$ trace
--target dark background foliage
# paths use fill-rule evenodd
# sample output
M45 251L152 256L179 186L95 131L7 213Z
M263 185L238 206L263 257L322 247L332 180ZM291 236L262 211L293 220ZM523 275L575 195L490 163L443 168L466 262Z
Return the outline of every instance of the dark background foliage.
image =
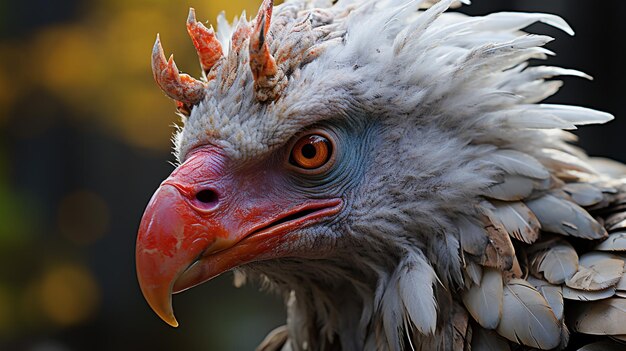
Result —
M174 298L181 327L173 329L161 322L149 309L138 288L134 267L134 240L141 214L155 187L172 171L169 137L177 120L172 103L153 85L148 58L155 33L160 32L167 52L177 52L177 63L187 71L198 73L196 58L183 28L188 6L196 7L199 17L212 20L224 8L229 19L246 7L250 15L258 7L260 0L217 1L199 0L108 0L18 1L0 0L0 350L251 350L267 332L285 320L280 299L256 292L256 287L233 288L229 274ZM475 4L460 11L472 14L514 10L555 13L564 17L578 32L574 38L539 23L528 30L550 34L558 39L547 46L559 54L548 63L581 70L594 76L594 82L565 77L565 87L549 102L570 103L612 112L617 118L607 126L588 126L577 132L581 144L590 154L608 156L625 162L626 105L622 96L626 82L626 5L623 1L523 0L515 1L475 0Z

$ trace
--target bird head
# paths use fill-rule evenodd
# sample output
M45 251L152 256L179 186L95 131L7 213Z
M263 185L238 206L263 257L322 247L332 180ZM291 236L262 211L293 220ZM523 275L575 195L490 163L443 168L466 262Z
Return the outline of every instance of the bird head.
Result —
M584 75L580 72L544 66L528 67L527 60L544 58L551 53L542 47L552 38L522 33L521 29L539 20L571 33L566 23L556 16L539 14L496 14L479 18L445 12L455 1L444 0L428 7L421 1L310 2L294 0L274 8L271 0L264 1L255 19L248 23L244 13L231 27L222 17L218 34L197 22L191 9L187 25L204 71L201 81L179 73L172 59L166 60L158 37L152 55L155 80L168 96L176 101L184 124L174 138L178 166L153 195L142 218L137 239L136 260L140 289L155 312L170 325L176 326L171 296L233 269L263 278L290 292L317 285L320 291L350 284L358 295L370 295L369 312L379 310L380 303L402 303L403 294L414 293L425 296L418 313L428 316L412 323L425 333L436 329L434 288L462 286L467 278L465 268L473 262L516 274L516 261L512 246L485 235L459 236L461 230L492 222L493 202L525 198L535 189L548 189L556 180L538 160L550 160L552 153L569 153L565 131L577 124L605 121L611 117L595 111L535 103L556 92L561 82L548 80L557 75ZM403 320L413 309L407 303L393 318Z

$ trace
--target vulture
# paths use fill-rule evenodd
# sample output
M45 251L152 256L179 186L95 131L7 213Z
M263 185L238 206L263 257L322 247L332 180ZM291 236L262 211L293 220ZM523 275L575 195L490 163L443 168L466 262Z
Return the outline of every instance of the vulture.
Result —
M175 101L182 123L173 138L177 167L155 192L141 219L136 244L136 267L140 288L150 307L169 325L176 326L171 296L232 270L236 286L250 281L273 290L285 300L287 323L270 333L257 350L428 350L583 350L626 350L626 166L608 159L590 157L573 144L576 126L608 122L612 115L579 106L540 103L562 87L557 76L591 77L575 70L535 63L553 54L543 46L554 38L522 31L538 21L573 35L572 28L561 18L552 14L504 12L472 17L453 10L467 0L289 0L280 5L264 0L254 19L243 14L230 23L220 15L217 32L198 21L192 8L186 24L203 70L200 79L180 73L172 57L167 60L158 35L152 53L153 78L166 95Z

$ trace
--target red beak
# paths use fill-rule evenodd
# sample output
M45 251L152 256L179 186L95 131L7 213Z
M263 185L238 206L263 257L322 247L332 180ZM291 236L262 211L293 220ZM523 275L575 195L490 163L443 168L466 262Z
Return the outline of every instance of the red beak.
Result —
M239 167L229 167L227 158L215 147L199 148L163 182L150 201L144 213L138 233L136 249L136 266L139 283L144 296L151 307L164 321L174 327L178 325L173 313L171 295L199 284L235 267L251 262L289 256L289 246L299 239L297 235L288 235L296 229L304 227L339 212L342 205L341 199L312 200L299 195L286 197L284 178L260 165L244 170Z

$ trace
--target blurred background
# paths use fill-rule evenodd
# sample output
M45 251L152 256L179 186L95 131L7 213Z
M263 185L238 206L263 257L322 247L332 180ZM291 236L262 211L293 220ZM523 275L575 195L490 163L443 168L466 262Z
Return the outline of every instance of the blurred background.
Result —
M184 25L189 5L195 7L199 18L214 24L218 11L225 10L228 19L246 9L250 15L256 12L261 0L28 0L20 1L0 0L0 350L66 351L75 350L252 350L268 331L285 322L281 300L258 292L254 286L235 289L230 273L174 298L180 327L174 330L158 319L144 301L135 278L134 241L141 214L157 185L173 170L169 137L177 120L173 105L153 83L149 57L156 32L160 32L166 53L175 52L179 68L199 76L199 66ZM612 112L618 118L607 126L586 127L578 133L581 145L593 155L604 155L626 162L626 104L624 100L626 74L626 1L609 1L535 0L505 1L474 0L475 4L460 11L472 14L509 10L556 13L564 17L578 33L573 38L543 25L535 25L528 30L545 32L559 39L547 46L559 54L548 63L583 70L596 78L594 82L565 77L566 85L550 102L570 103Z

